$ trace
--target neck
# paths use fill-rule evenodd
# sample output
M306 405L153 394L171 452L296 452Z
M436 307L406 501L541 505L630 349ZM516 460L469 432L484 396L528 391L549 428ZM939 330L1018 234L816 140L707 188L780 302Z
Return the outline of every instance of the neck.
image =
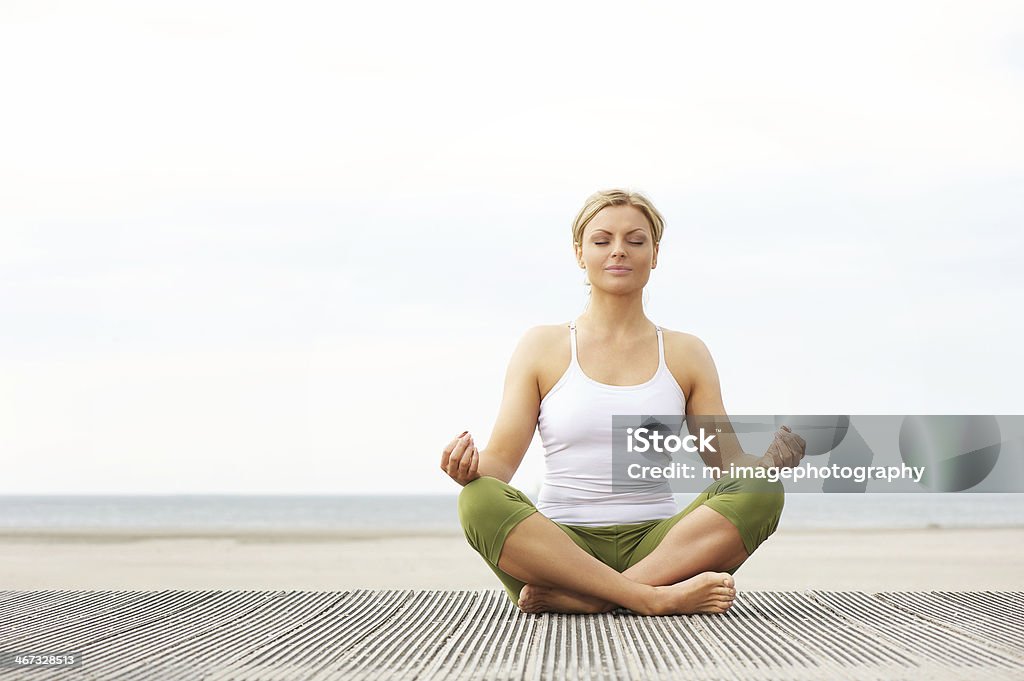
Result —
M595 288L592 292L590 303L585 311L577 319L592 332L601 337L616 339L645 334L653 324L645 315L642 304L642 290L625 295L610 295Z

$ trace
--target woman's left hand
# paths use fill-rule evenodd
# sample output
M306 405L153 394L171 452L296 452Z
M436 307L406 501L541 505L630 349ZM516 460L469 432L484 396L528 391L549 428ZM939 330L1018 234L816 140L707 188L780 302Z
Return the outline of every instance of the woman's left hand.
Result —
M772 467L787 468L797 466L805 454L806 442L802 437L792 432L787 426L783 425L777 433L766 453L762 456L757 465L768 468Z

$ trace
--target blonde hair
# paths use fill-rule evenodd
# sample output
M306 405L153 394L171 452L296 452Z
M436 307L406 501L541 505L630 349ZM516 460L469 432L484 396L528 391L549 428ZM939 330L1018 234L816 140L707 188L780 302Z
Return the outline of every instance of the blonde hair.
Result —
M609 206L630 205L641 211L647 219L651 228L653 241L656 245L660 242L664 229L664 219L648 198L641 193L623 189L610 189L599 191L588 197L575 219L572 226L573 245L581 245L584 231L586 226L600 210Z

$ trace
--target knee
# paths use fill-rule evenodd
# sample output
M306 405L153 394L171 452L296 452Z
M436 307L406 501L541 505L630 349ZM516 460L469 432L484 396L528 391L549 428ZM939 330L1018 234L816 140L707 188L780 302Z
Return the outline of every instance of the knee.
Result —
M507 484L496 478L488 476L482 476L464 485L459 494L458 503L458 514L462 528L467 529L474 519L481 517L481 511L489 506L493 506L496 495L502 494L505 490Z
M777 530L785 503L785 489L782 481L754 481L760 483L752 488L752 497L758 518L762 525L762 540L773 534Z
M755 520L761 524L765 536L769 535L776 530L785 504L785 488L782 482L777 480L773 481L762 479L734 479L728 482L728 492L739 494L746 500L746 510Z
M752 480L746 490L752 493L752 497L761 516L772 525L773 532L785 505L785 489L782 481Z
M763 507L774 515L780 515L785 503L785 489L784 484L780 481L756 481L762 483L753 490L762 497Z

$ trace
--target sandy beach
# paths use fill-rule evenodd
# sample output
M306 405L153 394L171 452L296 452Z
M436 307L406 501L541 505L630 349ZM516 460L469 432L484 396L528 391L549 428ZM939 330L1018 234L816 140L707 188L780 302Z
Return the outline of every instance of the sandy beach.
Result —
M480 589L501 588L492 572L460 535L364 537L350 535L312 534L164 533L159 535L123 533L20 533L7 531L0 535L0 590L54 589L277 589L338 590L362 588L401 589ZM956 590L991 591L1024 589L1024 528L999 529L829 530L780 530L763 544L736 574L738 588L754 590Z

